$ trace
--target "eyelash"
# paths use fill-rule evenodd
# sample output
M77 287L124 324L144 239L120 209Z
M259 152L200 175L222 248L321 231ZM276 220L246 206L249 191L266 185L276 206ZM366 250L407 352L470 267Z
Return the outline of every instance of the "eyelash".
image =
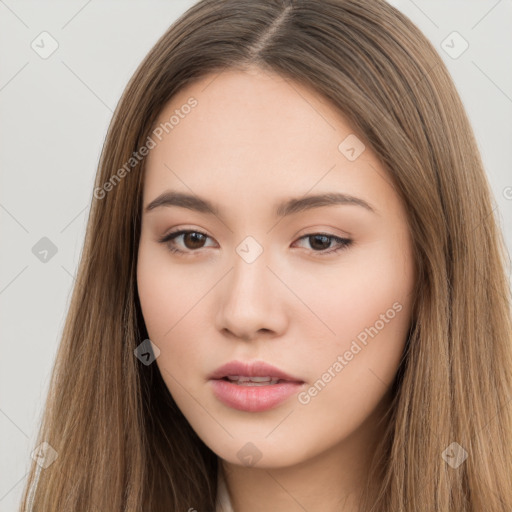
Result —
M170 243L179 236L185 234L194 233L202 235L208 238L210 238L207 234L197 230L179 230L168 234L158 240L159 243L166 244L169 251L173 253L190 254L198 251L198 249L185 251L177 248ZM339 244L338 248L329 250L311 251L321 256L333 254L338 252L347 248L352 244L353 240L339 237L325 233L312 233L300 237L298 240L315 236L323 236L333 240Z

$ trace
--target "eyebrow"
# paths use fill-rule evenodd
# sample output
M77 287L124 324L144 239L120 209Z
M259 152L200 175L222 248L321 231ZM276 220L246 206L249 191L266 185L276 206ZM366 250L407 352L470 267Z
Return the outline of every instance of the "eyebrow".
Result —
M362 207L373 213L378 214L376 209L367 202L360 198L342 193L325 193L320 194L288 199L278 204L275 210L276 217L284 217L315 208L327 206L340 205L354 205ZM211 214L220 217L221 215L220 208L216 205L208 200L195 195L172 191L165 191L146 206L144 211L148 212L160 207L167 207L176 206L196 211L202 213Z

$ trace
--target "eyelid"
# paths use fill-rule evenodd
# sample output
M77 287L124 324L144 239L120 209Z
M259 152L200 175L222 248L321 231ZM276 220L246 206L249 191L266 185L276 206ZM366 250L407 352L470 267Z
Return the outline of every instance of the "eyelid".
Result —
M308 235L310 236L315 234L341 238L351 239L354 236L347 231L346 231L330 226L325 225L324 227L317 227L313 226L300 229L300 230L295 233L294 238L301 238Z
M165 244L177 238L182 235L190 233L196 233L202 235L207 238L213 240L213 237L212 237L203 231L199 229L191 228L180 228L178 229L172 230L168 232L161 237L157 239L157 242ZM194 252L198 252L198 250L194 251L188 250L190 251L180 251L189 253Z

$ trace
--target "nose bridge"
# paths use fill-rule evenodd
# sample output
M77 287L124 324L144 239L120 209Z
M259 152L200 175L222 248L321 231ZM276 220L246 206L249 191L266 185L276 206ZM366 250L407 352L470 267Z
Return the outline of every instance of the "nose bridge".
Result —
M235 250L236 253L246 264L251 265L255 262L260 259L264 252L265 252L263 247L262 242L258 241L254 236L248 235L239 243ZM266 254L264 258L266 258Z
M260 244L253 239L245 239L236 249L236 253L233 259L233 271L230 278L229 295L233 299L240 305L247 301L251 302L255 306L261 307L260 300L265 298L263 291L269 286L268 279L270 272L267 267L268 262L267 253Z

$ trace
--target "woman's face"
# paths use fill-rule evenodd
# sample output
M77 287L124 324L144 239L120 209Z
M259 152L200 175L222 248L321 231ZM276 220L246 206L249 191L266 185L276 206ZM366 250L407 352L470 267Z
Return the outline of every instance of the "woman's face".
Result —
M143 196L143 213L137 274L139 296L148 334L160 352L155 362L172 396L195 431L218 456L232 464L274 468L298 464L325 452L350 451L354 466L379 431L374 418L379 406L386 403L404 348L410 323L414 266L405 212L387 174L368 146L364 147L344 118L316 94L298 84L253 68L249 73L231 70L207 77L177 93L159 116L148 154ZM276 377L272 371L260 367L220 370L215 380L211 378L218 368L231 361L268 363L290 376L276 383L229 382L226 375ZM184 230L189 234L167 235Z

